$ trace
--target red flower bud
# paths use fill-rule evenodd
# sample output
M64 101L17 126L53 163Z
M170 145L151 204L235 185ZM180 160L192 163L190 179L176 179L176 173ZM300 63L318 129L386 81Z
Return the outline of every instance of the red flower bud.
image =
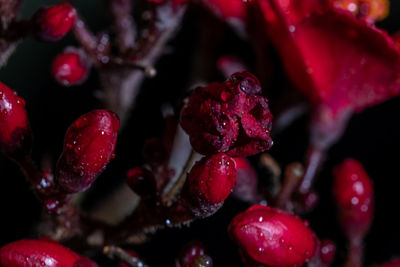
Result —
M82 257L65 247L52 240L42 239L37 240L22 240L10 243L0 248L0 266L7 267L27 266L36 267L75 267L75 265Z
M28 120L25 108L25 102L22 98L18 97L14 91L10 90L7 86L0 82L0 149L9 155L15 157L24 155L31 152L31 148L32 138Z
M229 232L231 237L239 246L244 256L258 263L273 267L285 267L300 266L314 254L316 244L314 234L301 219L295 216L277 209L259 205L254 205L234 218L229 227Z
M148 197L155 196L155 195L157 191L157 186L155 178L152 172L144 168L138 168L140 167L136 168L133 168L129 170L127 174L126 181L130 188L137 194L142 197Z
M75 22L76 16L76 11L71 5L67 4L63 4L59 5L51 6L38 10L34 16L34 21L36 25L36 34L40 39L48 41L55 41L60 39L64 37L73 26Z
M179 258L177 262L177 266L182 267L189 267L193 266L193 264L196 258L200 256L204 256L205 254L205 249L204 245L200 242L192 242L184 247L180 254Z
M346 235L350 240L356 238L362 238L368 230L372 221L374 209L374 204L373 187L372 182L360 162L353 159L347 159L342 164L335 168L334 173L334 177L333 192L338 208L339 221Z
M232 158L222 153L204 157L193 166L183 188L182 195L194 212L200 214L213 214L222 204L232 191L236 181L236 170L235 163Z
M330 264L333 260L335 256L336 250L336 244L329 240L322 240L320 246L320 248L319 255L322 263L326 264Z
M117 134L119 127L119 120L115 114L106 110L94 110L78 118L68 129L65 136L63 152L57 164L56 177L60 185L69 192L78 192L86 190L94 181L101 172L102 172L113 156L117 138Z
M227 153L228 155L242 157L255 154L268 149L272 146L272 141L270 137L270 133L272 125L272 116L269 110L267 99L261 95L261 87L257 78L253 75L247 72L240 72L232 75L230 79L223 83L212 83L206 87L199 87L194 90L190 96L188 102L181 111L181 126L190 135L190 141L194 149L198 152L206 155L219 152Z
M89 71L89 66L87 57L79 50L75 51L70 50L58 55L54 60L51 68L52 74L56 81L61 84L65 86L69 86L79 84L85 81L88 75Z

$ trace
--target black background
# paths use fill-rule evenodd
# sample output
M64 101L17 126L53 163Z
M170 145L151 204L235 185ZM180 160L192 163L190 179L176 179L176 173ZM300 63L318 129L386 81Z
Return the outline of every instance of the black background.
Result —
M366 265L387 260L396 255L400 255L400 218L397 214L399 210L400 160L400 98L395 98L353 116L343 137L331 150L316 185L321 199L319 206L308 216L311 226L320 237L333 239L338 245L338 254L336 262L338 264L345 254L345 243L336 221L330 190L332 168L349 156L361 161L374 181L376 198L376 210L374 222L366 241ZM37 161L46 155L51 155L54 163L61 151L63 136L69 124L82 114L100 106L93 96L95 91L100 89L96 72L92 71L88 81L80 86L65 88L58 85L52 78L49 71L52 59L67 45L75 44L73 37L69 36L58 43L42 43L30 39L23 42L9 61L8 65L0 70L0 80L19 93L27 102L27 108L35 138L34 156ZM123 179L125 172L131 167L139 165L143 162L141 154L143 143L146 138L160 135L163 123L159 110L162 103L175 103L183 90L188 86L192 65L189 64L194 46L198 40L198 27L195 14L184 19L183 27L171 44L174 49L172 54L164 56L157 65L159 75L154 79L146 81L140 94L127 127L121 134L118 141L117 156L94 186L97 191L105 193L111 184L116 184ZM233 216L246 208L246 204L230 198L216 215L201 221L196 222L189 228L163 230L157 234L150 243L134 248L151 266L171 266L175 257L184 244L195 239L205 242L216 266L242 266L234 244L228 238L226 228ZM41 211L40 205L31 192L27 183L16 165L0 154L0 245L22 238L35 237L34 228L40 217ZM276 138L271 153L283 167L293 161L303 161L307 143L307 117L302 117ZM102 3L96 0L76 1L76 6L93 30L110 29L111 21ZM239 39L227 28L227 40L224 46L225 51L251 57L248 45ZM400 29L400 1L392 1L391 16L379 25L392 33ZM22 17L28 17L42 4L55 2L50 1L25 1L23 8ZM252 161L256 162L257 158L253 156Z

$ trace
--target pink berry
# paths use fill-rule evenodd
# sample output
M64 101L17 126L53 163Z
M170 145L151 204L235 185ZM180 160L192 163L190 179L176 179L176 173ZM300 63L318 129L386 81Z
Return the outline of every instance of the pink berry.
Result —
M70 30L73 26L75 22L76 16L76 11L71 5L67 4L61 4L43 8L37 11L34 17L34 21L36 25L37 29L36 35L42 40L51 41L55 41L60 39L64 37Z
M89 71L89 67L86 58L82 54L82 53L70 51L71 52L65 52L61 54L57 55L52 64L51 70L53 76L57 82L65 86L69 86L79 84L86 80Z
M229 80L223 83L212 83L205 87L199 87L194 90L190 96L188 102L183 108L181 114L181 127L189 134L191 144L196 151L205 155L221 152L226 153L230 156L244 157L258 153L269 149L272 145L272 141L270 135L272 124L272 117L268 105L268 100L260 94L262 90L258 79L253 75L247 72L239 72L232 75Z
M78 192L86 190L95 180L113 157L117 138L117 134L119 127L119 120L116 114L107 110L94 110L79 117L68 129L65 136L63 152L57 164L56 177L59 184L68 191L73 192Z
M353 159L348 159L334 169L334 175L333 192L338 208L339 221L346 235L350 239L357 238L361 238L365 235L369 228L373 218L374 206L374 195L372 182L361 163Z
M263 264L272 267L285 267L300 266L314 254L316 245L315 238L313 233L300 218L280 210L265 206L259 205L254 205L234 218L229 227L229 232L231 237L238 245L244 256L259 264Z
M32 140L31 132L25 108L25 102L22 98L18 97L16 93L0 82L0 149L9 155L15 157L22 156L30 153Z
M235 163L232 158L227 155L222 153L204 157L193 166L183 188L182 195L184 198L194 210L204 211L216 205L218 206L222 204L232 191L235 185L237 172L236 170Z

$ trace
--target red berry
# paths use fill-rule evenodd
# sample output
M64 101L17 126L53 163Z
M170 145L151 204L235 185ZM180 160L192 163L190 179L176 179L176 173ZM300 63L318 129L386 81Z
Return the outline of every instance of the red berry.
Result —
M22 156L30 153L31 149L32 138L26 111L25 108L25 102L22 98L18 97L14 91L10 90L7 86L0 82L0 149L11 156Z
M199 210L199 212L206 212L210 208L221 205L233 190L236 180L236 170L235 163L232 158L227 155L222 153L204 157L193 166L183 188L182 195L183 197L189 204L194 211ZM211 213L216 212L213 209Z
M0 266L7 267L20 267L24 266L39 267L75 267L75 264L80 260L80 256L69 249L61 245L54 241L45 239L41 239L39 240L21 240L6 245L0 248Z
M346 235L349 239L358 238L362 238L368 230L372 221L374 209L374 195L372 182L361 163L353 159L348 159L334 169L334 175L333 192L338 208L339 221Z
M274 267L285 267L300 266L314 254L316 245L315 238L313 233L300 218L277 209L259 205L254 205L234 218L229 227L229 232L231 237L239 246L243 255L258 263Z
M319 255L322 262L322 263L326 264L330 264L333 260L335 256L336 250L336 244L329 240L322 240L320 246L320 248Z
M37 30L36 34L40 39L48 41L55 41L60 39L66 35L74 25L76 17L76 11L71 5L67 4L63 4L59 5L51 6L38 10L34 16L34 20L36 24Z
M205 254L205 249L204 245L200 242L192 242L184 247L180 254L178 261L178 266L181 267L192 267L194 262L197 257L206 255Z
M89 70L87 59L82 52L76 51L78 52L72 51L68 52L65 52L61 54L57 55L52 64L51 70L53 76L57 82L65 86L69 86L79 84L86 80Z
M129 170L127 174L126 181L130 188L137 194L142 197L150 197L155 195L157 190L157 186L155 178L152 172L144 168L138 168L133 168Z
M119 127L119 120L116 114L107 110L94 110L79 117L68 129L65 136L63 152L57 164L56 175L59 184L68 191L73 192L78 192L86 190L94 181L101 172L102 172L113 156L117 138L117 134Z
M267 99L261 95L261 87L257 78L253 75L247 72L240 72L232 75L230 79L223 83L212 83L205 87L199 87L194 90L190 96L188 102L181 111L181 127L189 134L191 144L196 151L205 155L221 152L226 153L231 156L243 157L255 154L268 149L272 146L272 141L270 137L270 133L272 125L272 116L269 110Z

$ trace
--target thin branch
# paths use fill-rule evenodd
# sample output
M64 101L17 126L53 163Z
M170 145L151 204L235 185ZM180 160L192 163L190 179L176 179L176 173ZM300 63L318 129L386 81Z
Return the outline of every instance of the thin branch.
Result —
M134 22L131 15L132 7L132 0L109 0L110 8L114 20L114 24L117 40L117 45L121 53L124 54L133 48L135 44L136 34L136 30L134 26Z

